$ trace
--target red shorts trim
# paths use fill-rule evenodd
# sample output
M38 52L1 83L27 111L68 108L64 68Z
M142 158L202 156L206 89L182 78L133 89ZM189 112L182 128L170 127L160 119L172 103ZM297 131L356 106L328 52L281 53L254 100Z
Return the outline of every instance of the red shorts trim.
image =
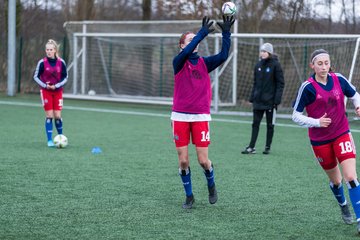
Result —
M44 110L46 111L53 110L62 110L63 104L63 98L62 96L63 92L62 90L56 91L50 91L45 89L41 89L40 92L42 102Z
M351 133L348 133L341 136L332 142L323 145L317 146L312 146L314 154L319 163L324 170L329 170L337 166L337 164L348 159L352 158L356 158L356 149Z
M210 143L210 130L209 123L208 121L196 122L190 122L172 121L173 137L176 147L180 147L187 146L190 142L190 137L191 135L192 143L198 147L207 147Z

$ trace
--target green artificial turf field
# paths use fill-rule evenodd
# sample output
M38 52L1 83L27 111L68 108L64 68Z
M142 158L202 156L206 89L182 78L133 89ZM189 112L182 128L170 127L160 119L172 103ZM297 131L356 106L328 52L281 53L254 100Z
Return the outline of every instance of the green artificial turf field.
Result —
M196 200L193 210L185 210L180 207L185 198L178 171L177 156L172 140L169 116L171 107L160 107L114 103L66 100L63 112L64 134L69 138L69 146L64 149L47 148L44 127L44 113L38 96L31 95L11 97L0 95L0 148L0 239L248 239L354 239L357 235L355 225L350 226L343 224L337 204L329 189L327 177L313 159L306 129L297 127L290 120L278 119L271 154L262 155L265 138L265 125L261 126L257 147L258 153L253 155L240 154L250 139L251 119L247 118L212 115L210 157L213 162L219 199L215 206L208 203L206 180L196 160L194 146L190 147L193 189ZM359 124L355 121L352 125L355 142L360 146ZM100 147L103 153L91 154L92 147Z

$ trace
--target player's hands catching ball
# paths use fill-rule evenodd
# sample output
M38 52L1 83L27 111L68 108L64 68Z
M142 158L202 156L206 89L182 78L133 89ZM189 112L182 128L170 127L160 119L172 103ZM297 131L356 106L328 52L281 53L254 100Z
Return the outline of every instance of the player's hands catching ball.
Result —
M213 21L209 21L211 20L206 16L205 16L202 21L202 28L206 30L208 34L214 31L216 29L210 27L213 25Z
M331 118L327 118L327 113L326 113L319 119L320 123L320 127L328 127L331 123Z
M235 20L233 16L227 16L223 15L223 23L221 23L217 22L217 24L222 30L222 32L229 32L231 28L232 25L234 24Z

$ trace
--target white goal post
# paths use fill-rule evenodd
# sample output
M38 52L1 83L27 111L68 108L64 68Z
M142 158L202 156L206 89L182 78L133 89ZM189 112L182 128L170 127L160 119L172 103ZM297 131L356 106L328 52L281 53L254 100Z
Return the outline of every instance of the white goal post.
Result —
M71 54L71 58L69 66L69 82L65 89L65 97L86 99L172 105L173 79L172 58L178 53L178 41L181 34L186 31L197 31L201 25L201 21L134 21L132 22L86 22L66 23L65 27L69 35ZM253 71L259 56L259 48L265 41L274 44L274 51L278 56L284 71L285 87L282 104L278 107L279 113L287 114L291 112L292 102L296 96L297 90L301 83L309 77L311 72L308 65L311 52L316 49L323 48L329 51L335 71L342 73L357 87L360 83L360 58L358 54L360 41L360 35L324 35L294 34L246 34L236 33L237 25L232 36L232 45L228 60L220 67L211 73L213 92L212 112L236 114L251 110L251 106L248 102L253 82ZM221 46L221 34L218 28L216 34L211 34L200 44L199 53L202 57L219 53Z

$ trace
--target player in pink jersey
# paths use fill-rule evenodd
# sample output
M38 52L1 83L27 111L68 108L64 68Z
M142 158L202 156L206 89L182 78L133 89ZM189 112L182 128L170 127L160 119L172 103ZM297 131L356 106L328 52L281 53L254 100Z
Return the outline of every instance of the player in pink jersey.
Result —
M329 53L321 48L312 52L310 67L316 72L310 78L301 85L294 105L294 109L292 117L293 121L301 125L309 128L309 137L315 157L327 175L330 181L330 187L340 207L343 220L346 224L353 224L353 219L344 192L342 181L344 179L349 190L350 199L356 216L358 233L360 233L360 188L356 170L356 150L350 130L346 112L344 100L345 96L353 101L355 108L356 115L360 116L360 96L353 85L342 75L338 73L334 73L330 70L331 65ZM302 113L305 109L307 113L307 117Z
M48 147L54 147L54 144L52 138L53 125L52 121L55 117L55 126L57 130L58 134L62 134L63 122L62 124L61 112L63 105L63 99L62 95L63 91L63 87L67 81L67 75L68 77L65 61L58 56L59 46L54 40L50 39L45 45L46 57L40 60L37 65L34 75L34 79L41 88L40 91L42 101L46 116L45 127L47 139L47 143Z
M171 116L174 140L178 155L179 171L186 195L186 199L183 208L190 209L195 201L192 190L191 175L188 148L191 137L192 142L196 147L198 161L204 171L207 183L210 204L215 204L218 198L214 178L214 171L212 163L208 157L208 146L210 143L210 134L209 121L211 120L210 109L212 93L209 73L227 60L231 43L230 34L231 27L235 21L233 17L227 17L223 16L223 23L216 23L222 30L222 48L219 54L201 58L198 54L198 44L210 33L215 30L212 27L213 22L206 17L203 18L202 26L198 33L186 32L180 38L179 43L180 53L173 58L174 77L175 81L174 88L173 106Z

